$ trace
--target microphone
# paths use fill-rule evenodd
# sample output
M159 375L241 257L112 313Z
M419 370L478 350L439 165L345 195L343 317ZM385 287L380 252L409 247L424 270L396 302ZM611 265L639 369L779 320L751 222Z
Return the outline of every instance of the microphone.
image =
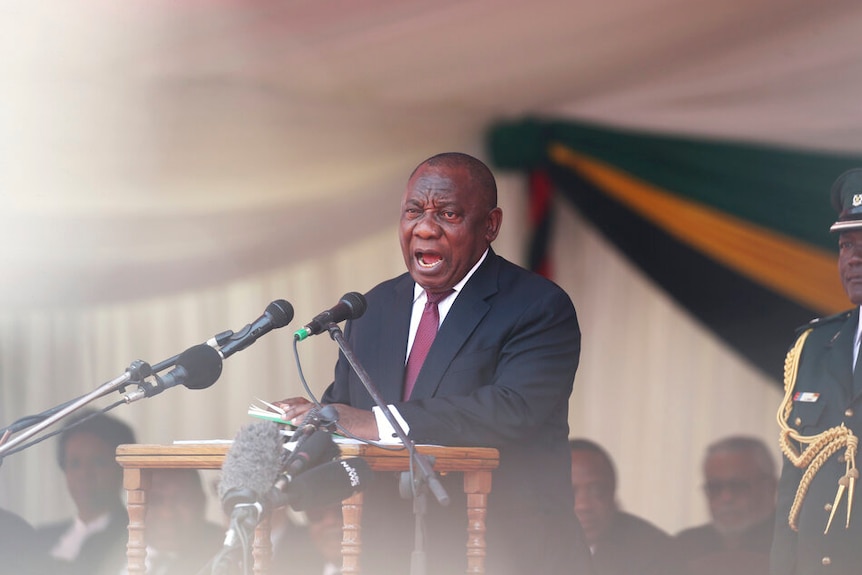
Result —
M175 363L176 367L163 376L155 375L155 382L139 385L138 389L125 395L124 400L126 404L147 397L151 397L160 393L167 389L181 384L190 389L203 389L213 385L222 373L222 358L218 351L205 344L201 344L189 348L178 356Z
M238 432L225 458L218 490L224 512L230 516L230 527L226 534L224 545L227 548L235 546L238 538L244 540L257 524L265 507L270 504L271 490L284 466L285 451L278 425L273 422L257 422L243 427Z
M228 340L218 351L224 360L231 355L248 347L259 338L272 330L286 326L293 319L294 313L292 305L284 299L272 301L266 308L264 314L252 323L247 325Z
M333 307L317 315L306 325L302 329L298 330L294 333L294 339L301 341L312 335L318 334L326 330L329 324L343 321L356 319L362 316L366 310L367 303L363 295L357 292L349 292L343 296L339 302Z
M222 345L226 343L234 335L233 331L228 330L217 334L205 342L205 344L217 350ZM180 357L180 353L162 361L152 366L152 373L157 373L162 371L167 368L175 366Z
M288 484L285 490L288 502L295 511L303 511L311 508L329 505L339 502L364 489L372 482L374 475L369 465L364 459L357 457L352 457L333 461L320 465L299 476Z
M334 427L339 418L337 408L333 405L330 404L322 406L315 406L308 411L300 424L291 436L291 441L301 441L303 437L310 435L316 430L320 429L324 429L328 431L334 431Z
M339 455L340 451L328 432L318 429L312 432L304 441L300 441L286 460L285 472L290 480L308 469L314 467L323 462L332 460Z

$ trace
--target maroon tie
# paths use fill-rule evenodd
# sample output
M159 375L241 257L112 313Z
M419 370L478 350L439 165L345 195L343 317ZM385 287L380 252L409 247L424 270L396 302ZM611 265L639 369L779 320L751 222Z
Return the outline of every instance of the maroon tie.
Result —
M430 293L426 291L427 300L417 329L407 363L406 368L402 400L409 400L419 372L438 331L439 323L439 316L438 303L451 294L455 290L449 290L441 293Z

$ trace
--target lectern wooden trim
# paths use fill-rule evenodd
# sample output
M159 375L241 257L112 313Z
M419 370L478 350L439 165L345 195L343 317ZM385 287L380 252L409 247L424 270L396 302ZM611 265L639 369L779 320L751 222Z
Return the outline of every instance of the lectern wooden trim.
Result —
M117 460L124 470L124 487L127 491L129 519L129 540L127 548L128 575L144 575L146 551L145 535L146 493L150 484L150 470L155 469L186 468L219 470L231 444L188 443L168 445L136 444L122 445L117 448ZM442 472L464 472L464 491L467 496L467 511L468 519L466 543L467 574L484 574L486 516L487 500L491 490L492 471L497 468L499 462L497 450L492 448L417 446L419 452L434 457L434 471ZM342 550L343 574L360 574L362 493L358 493L343 502L343 535ZM343 456L358 456L364 458L374 471L403 471L409 469L409 458L406 450L395 451L362 444L339 444ZM253 551L255 575L264 575L268 573L271 554L268 517L257 526Z

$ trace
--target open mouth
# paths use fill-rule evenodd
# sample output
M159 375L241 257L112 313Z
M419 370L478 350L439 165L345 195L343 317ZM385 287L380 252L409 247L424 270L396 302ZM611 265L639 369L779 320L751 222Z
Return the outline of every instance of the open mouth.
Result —
M419 267L428 270L433 269L440 265L443 261L443 257L439 254L431 252L417 252L415 257Z

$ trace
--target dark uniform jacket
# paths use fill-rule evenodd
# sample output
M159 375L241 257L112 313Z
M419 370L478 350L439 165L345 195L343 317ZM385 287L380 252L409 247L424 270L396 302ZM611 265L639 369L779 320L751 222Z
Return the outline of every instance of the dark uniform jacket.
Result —
M856 486L850 525L845 529L848 493L846 489L828 533L824 533L839 485L839 479L847 472L843 447L828 458L810 482L798 519L798 533L788 525L788 516L804 470L794 467L785 456L779 487L776 526L771 557L771 574L776 575L812 575L816 574L845 575L862 573L862 504L859 481ZM800 357L788 425L802 435L811 436L845 424L858 438L862 433L862 385L854 385L852 363L853 353L852 349L859 318L859 308L830 317L813 321L806 328L812 330L804 344ZM862 369L857 375L862 384Z

